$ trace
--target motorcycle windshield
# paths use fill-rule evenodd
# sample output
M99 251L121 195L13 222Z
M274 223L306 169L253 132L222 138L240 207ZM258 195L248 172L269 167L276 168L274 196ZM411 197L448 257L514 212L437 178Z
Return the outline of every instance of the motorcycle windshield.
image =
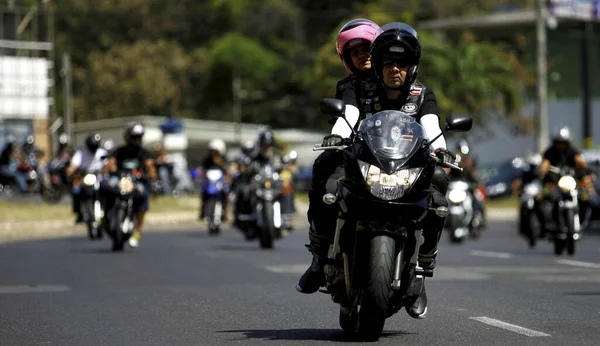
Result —
M376 158L385 166L389 166L389 170L394 170L404 165L413 155L419 149L421 141L424 137L424 132L422 126L416 122L415 118L405 113L398 111L389 110L379 112L363 120L359 127L359 131L363 134L363 138L366 144L371 150ZM388 167L381 167L387 170Z

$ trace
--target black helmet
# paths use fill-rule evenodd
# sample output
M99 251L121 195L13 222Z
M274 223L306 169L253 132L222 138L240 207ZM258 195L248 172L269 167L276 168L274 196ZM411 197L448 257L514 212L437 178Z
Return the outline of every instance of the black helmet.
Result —
M272 146L274 143L274 139L273 134L272 132L267 130L268 131L263 131L259 134L258 141L258 147L262 147L266 145Z
M371 45L371 58L373 70L377 78L382 82L383 57L385 53L396 55L404 59L409 67L404 84L400 88L408 89L416 79L421 55L421 44L416 30L407 24L399 22L392 22L381 27L379 33Z
M94 133L96 134L90 134L86 137L85 144L87 148L91 153L95 153L99 147L100 145L101 139L102 139L100 134L98 133Z
M141 140L145 132L143 124L136 122L132 122L127 125L124 134L124 138L127 145L132 146L137 146L141 145Z

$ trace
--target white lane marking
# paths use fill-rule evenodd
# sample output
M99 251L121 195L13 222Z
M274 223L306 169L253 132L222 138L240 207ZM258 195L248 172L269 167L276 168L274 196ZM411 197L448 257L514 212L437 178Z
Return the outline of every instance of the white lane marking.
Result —
M556 263L573 266L575 266L587 268L600 269L600 264L588 262L579 261L563 259L558 259L560 260L556 260Z
M10 294L33 293L42 293L63 292L71 290L69 287L62 285L2 285L0 288L0 294Z
M485 251L475 250L471 250L468 255L475 256L497 258L508 259L513 257L514 256L510 253L499 252Z
M536 337L551 336L551 335L541 332L533 330L519 326L483 316L477 317L468 317L470 319L484 323L493 326L531 337Z
M291 264L289 265L264 266L263 268L271 272L276 273L300 274L304 273L309 266L309 264Z

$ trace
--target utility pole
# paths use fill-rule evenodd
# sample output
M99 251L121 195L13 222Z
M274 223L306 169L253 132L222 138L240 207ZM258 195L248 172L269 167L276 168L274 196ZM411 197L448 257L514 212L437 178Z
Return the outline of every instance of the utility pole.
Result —
M588 149L592 148L593 144L592 113L592 83L590 63L590 53L591 55L590 42L592 41L593 29L593 23L590 21L585 21L583 24L582 57L582 103L583 117L582 121L583 127L584 147Z
M232 71L232 85L233 107L232 112L233 116L233 120L235 123L235 139L237 143L241 143L241 121L242 115L241 92L241 80L238 71L235 66Z
M72 77L71 64L70 57L68 53L63 53L62 60L62 66L61 76L63 77L64 95L64 103L65 101L64 109L65 131L70 141L73 141L73 121L72 98Z
M547 87L547 39L546 24L547 12L545 0L537 0L536 13L536 26L537 48L537 100L538 110L536 120L535 132L536 142L536 152L542 152L548 145L548 110Z

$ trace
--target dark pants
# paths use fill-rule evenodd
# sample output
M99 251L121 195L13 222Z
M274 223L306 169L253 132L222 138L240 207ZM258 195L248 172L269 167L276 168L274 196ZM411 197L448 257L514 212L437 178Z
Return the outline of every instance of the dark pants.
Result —
M317 256L325 257L334 236L338 213L337 205L327 205L322 200L323 195L330 193L335 194L337 187L337 180L344 176L343 159L342 152L336 151L325 151L315 159L313 166L313 173L311 185L309 192L309 208L307 214L310 226L309 235L311 252ZM425 241L420 248L420 261L427 263L434 259L437 251L437 245L443 229L445 219L430 211L423 222L423 232ZM449 206L445 197L449 182L447 175L441 168L437 167L432 182L432 207Z

